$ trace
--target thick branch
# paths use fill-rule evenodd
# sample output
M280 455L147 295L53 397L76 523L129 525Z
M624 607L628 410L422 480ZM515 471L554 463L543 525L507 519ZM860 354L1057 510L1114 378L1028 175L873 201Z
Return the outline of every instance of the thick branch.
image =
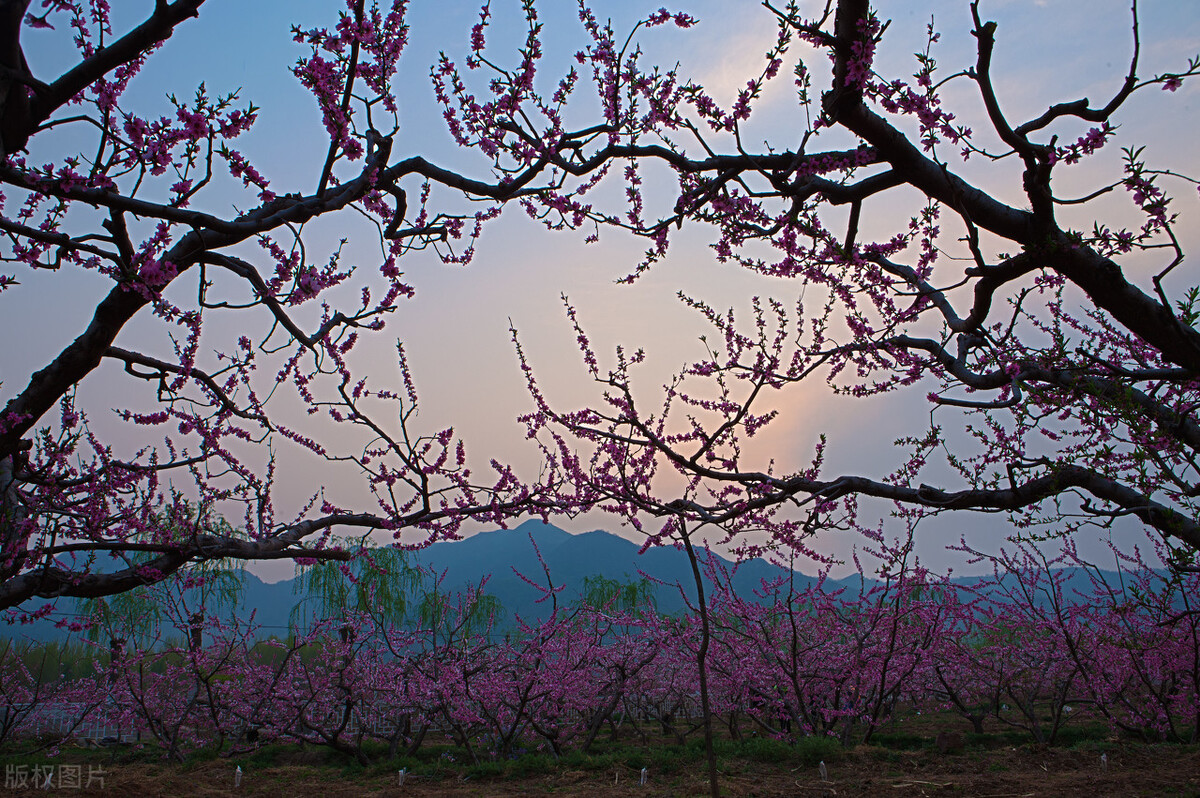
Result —
M838 116L838 121L873 146L879 154L905 181L928 196L964 213L977 225L1005 238L1021 244L1033 243L1034 221L1032 213L1005 204L963 180L944 166L927 157L900 131L861 102L857 105L843 109Z
M720 507L709 510L697 504L691 508L702 512L704 520L717 524L728 522L748 512L795 500L800 496L802 501L832 501L847 495L863 495L943 510L1018 511L1075 489L1082 490L1101 500L1115 504L1167 536L1174 536L1194 548L1200 548L1200 523L1191 518L1099 473L1080 466L1066 465L1022 484L1005 489L969 489L958 491L947 491L923 485L918 487L894 485L858 476L842 476L830 481L821 481L798 477L783 480L769 478L770 491L731 508ZM724 479L759 483L763 475L724 475Z
M1114 409L1127 407L1153 423L1166 434L1195 450L1200 448L1200 426L1194 418L1166 406L1145 392L1134 387L1130 381L1120 381L1078 371L1061 369L1048 369L1035 364L1022 363L1015 379L1028 385L1044 384L1065 391L1094 397L1103 404ZM919 350L929 353L947 373L967 387L980 391L997 390L1012 384L1014 376L999 368L982 374L972 370L937 341L907 336L898 336L883 342L885 346ZM1151 372L1144 379L1161 379L1161 372ZM1182 374L1174 373L1173 378L1178 379Z
M1054 255L1047 264L1084 290L1095 305L1105 310L1123 326L1159 351L1169 361L1200 376L1200 333L1179 321L1170 309L1126 280L1119 265L1091 249L1075 244L1064 235L1059 239Z
M47 366L33 375L27 387L7 404L3 417L18 419L0 431L0 458L14 452L18 441L64 394L97 366L123 327L138 311L149 303L148 291L131 290L132 286L117 284L99 304L87 329L69 345ZM286 223L301 224L323 213L339 209L361 198L373 185L374 172L386 161L391 148L384 142L357 179L330 189L321 197L285 198L265 205L239 218L238 232L219 232L203 228L186 233L165 255L164 260L175 265L178 278L200 259L206 251L234 245L254 234Z
M301 557L347 560L353 556L350 552L298 548L298 539L304 535L284 534L266 541L256 541L206 535L154 557L146 563L107 573L81 573L54 566L33 570L5 580L0 585L0 610L14 607L31 598L54 598L61 597L92 598L111 595L159 582L171 576L189 562L225 558L250 559L275 559ZM114 548L103 544L88 550ZM117 546L125 551L130 546Z
M0 0L0 67L3 71L0 80L0 160L24 148L32 129L30 105L26 89L27 82L32 78L20 44L21 24L30 0Z

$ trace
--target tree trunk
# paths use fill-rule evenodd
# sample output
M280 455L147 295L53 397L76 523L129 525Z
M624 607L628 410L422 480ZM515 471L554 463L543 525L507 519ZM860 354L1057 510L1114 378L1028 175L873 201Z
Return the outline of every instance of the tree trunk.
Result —
M701 617L701 642L697 654L706 756L710 787L710 795L714 798L719 798L720 794L713 739L712 720L709 697L706 664L710 638L710 628L702 577L697 558L684 522L680 518L680 531L691 566L696 586L699 610Z

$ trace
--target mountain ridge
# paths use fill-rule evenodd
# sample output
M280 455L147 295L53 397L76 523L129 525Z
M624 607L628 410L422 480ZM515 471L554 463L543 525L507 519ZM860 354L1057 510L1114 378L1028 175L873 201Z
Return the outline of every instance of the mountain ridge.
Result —
M517 571L536 584L545 584L546 574L536 552L546 564L561 606L579 599L586 578L598 576L622 582L638 581L645 573L655 584L654 590L658 611L666 613L686 612L687 606L675 585L680 584L694 604L694 581L686 554L669 546L652 547L639 555L640 545L602 529L575 534L533 518L511 529L487 530L457 541L442 541L408 554L409 563L424 567L442 577L441 591L453 593L476 587L487 577L484 591L500 600L502 627L511 623L519 616L524 622L536 622L550 614L550 602L538 602L544 595L519 577ZM244 622L253 614L262 636L286 636L293 608L303 597L296 593L296 578L267 582L247 570L236 616ZM749 596L764 580L787 575L788 570L759 559L737 563L714 553L723 568L732 573L735 591ZM26 638L44 641L61 639L66 633L54 626L54 620L76 614L75 606L59 606L51 617L29 624L0 628L0 638ZM800 589L816 579L796 571ZM837 583L857 581L857 577L829 581Z
M640 545L603 529L573 534L539 520L530 520L510 529L487 530L457 541L443 541L407 554L410 564L422 566L441 577L440 590L447 594L475 588L486 578L483 590L500 601L499 627L505 628L517 619L534 624L551 613L551 602L539 601L545 594L526 582L518 573L538 585L545 585L544 561L561 607L580 598L586 578L598 576L624 583L647 577L653 581L657 609L664 614L687 612L689 602L694 604L694 579L689 561L680 546L655 546L639 554ZM269 583L246 571L240 605L234 614L246 622L252 614L262 636L287 636L292 608L304 598L296 593L298 583L295 578ZM736 563L709 551L732 578L734 593L750 599L764 582L791 575L799 592L816 582L817 578L757 558ZM58 607L52 617L29 624L0 627L0 638L27 639L46 641L62 639L66 633L56 628L53 621L74 614L74 605ZM848 588L855 593L864 583L864 577L853 574L839 579L826 578L826 590ZM1069 586L1078 587L1086 577L1081 569L1068 569ZM950 580L962 587L983 578L967 576Z

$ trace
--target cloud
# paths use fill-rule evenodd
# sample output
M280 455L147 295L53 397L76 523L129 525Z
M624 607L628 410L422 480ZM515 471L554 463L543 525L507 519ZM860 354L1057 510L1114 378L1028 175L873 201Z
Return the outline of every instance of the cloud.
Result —
M777 18L757 7L750 7L746 13L730 14L728 7L697 13L701 23L684 39L677 39L680 50L670 54L680 61L680 76L704 87L707 93L723 108L728 110L749 81L759 77L767 65L766 55L775 45L778 34ZM811 65L816 65L816 50L806 44L793 41L784 59L784 65L777 77L768 83L761 98L755 104L755 110L759 111L783 102L795 102L791 74L798 55Z

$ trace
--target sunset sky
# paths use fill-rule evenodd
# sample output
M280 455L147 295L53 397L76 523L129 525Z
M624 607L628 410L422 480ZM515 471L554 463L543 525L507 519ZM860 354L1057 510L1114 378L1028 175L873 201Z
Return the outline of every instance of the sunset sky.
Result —
M598 244L584 245L585 232L549 233L513 207L486 229L471 266L445 266L431 252L408 255L400 266L416 290L357 361L377 387L395 383L394 340L404 339L421 399L422 431L454 426L479 468L493 458L514 463L522 474L537 475L538 461L515 418L530 406L507 329L513 323L547 393L561 410L598 401L580 362L559 296L568 294L602 356L619 344L648 351L640 378L648 397L678 368L703 356L703 321L674 297L680 289L719 308L748 308L753 295L772 295L791 305L798 285L752 275L713 260L713 232L698 226L674 239L671 257L632 286L614 283L635 266L646 242L603 230ZM165 94L191 95L202 80L212 95L236 90L262 108L255 130L236 143L280 193L314 191L327 145L314 101L288 70L307 49L292 42L290 26L332 25L341 4L326 0L211 0L151 60L132 90L144 115L171 112ZM1119 90L1132 50L1130 0L982 0L980 14L998 23L994 73L1001 103L1012 119L1030 119L1052 103L1089 97L1096 106ZM781 417L749 451L786 471L806 465L820 432L830 443L825 474L860 473L881 477L903 460L892 440L928 426L927 386L862 402L831 397L820 379L781 394ZM662 26L641 35L645 63L673 64L727 106L747 79L758 74L776 32L773 16L753 1L689 0L667 7L700 20L691 31ZM489 177L481 155L459 150L446 132L427 75L441 50L461 63L479 10L476 0L413 0L410 39L397 84L402 114L392 160L416 154L474 177ZM0 293L0 337L9 342L0 365L0 400L6 400L82 329L107 284L93 274L66 275L18 273L25 290ZM1055 172L1059 196L1079 196L1120 177L1122 146L1145 146L1148 164L1200 177L1200 81L1192 80L1172 94L1151 86L1128 102L1119 117L1119 135L1096 157ZM892 21L876 58L876 70L887 77L910 78L931 17L942 38L934 51L941 77L973 65L975 54L967 0L878 2L878 15ZM1200 4L1190 0L1145 0L1139 9L1142 47L1139 77L1186 69L1188 58L1200 52ZM279 502L294 509L322 486L343 505L364 504L364 493L349 472L335 475L313 455L289 455L281 460ZM742 137L750 148L766 139L779 149L795 146L806 126L789 81L791 60L759 104ZM539 3L548 54L538 77L552 88L585 41L572 1ZM341 236L351 236L344 256L373 270L379 243L348 213L308 229L309 262L322 263ZM919 550L932 567L962 566L961 558L942 550L964 530L995 539L1005 534L1001 519L957 514L929 524ZM80 398L97 429L116 430L105 409L129 404L128 382L111 379L120 369L107 364L81 385ZM991 165L978 158L950 166L1001 198L1021 206L1019 162L1010 158ZM864 237L887 238L923 205L913 194L894 191L864 208ZM512 64L524 34L517 0L493 0L489 55ZM37 78L52 78L72 62L60 32L25 31L24 49ZM973 83L958 79L945 89L943 105L976 131L980 144L992 144ZM1198 250L1200 198L1190 183L1168 181L1186 252ZM1127 197L1116 191L1074 224L1089 231L1098 211L1109 226L1139 223ZM594 4L620 33L661 4L621 0ZM117 345L161 347L163 330L149 316L126 327ZM825 88L826 56L794 45L788 59L800 56L814 69L814 88ZM214 191L198 198L199 208L224 213L248 198ZM153 6L147 1L116 3L120 33ZM210 350L240 333L215 316L205 322ZM601 527L620 533L613 519L593 515L560 524L575 532ZM580 85L576 119L595 119L594 98ZM831 536L816 547L845 557L854 541ZM1162 264L1147 260L1130 273L1144 288ZM291 575L292 565L280 563L253 568L270 579ZM1085 124L1065 124L1056 130L1064 143L1088 132ZM1174 286L1200 283L1194 266L1184 262ZM671 173L648 171L651 198ZM850 140L833 132L817 147L842 147ZM459 208L461 201L444 190L433 201ZM621 188L616 182L603 196L618 208ZM62 155L34 150L33 163ZM942 409L941 424L952 426L951 412Z

